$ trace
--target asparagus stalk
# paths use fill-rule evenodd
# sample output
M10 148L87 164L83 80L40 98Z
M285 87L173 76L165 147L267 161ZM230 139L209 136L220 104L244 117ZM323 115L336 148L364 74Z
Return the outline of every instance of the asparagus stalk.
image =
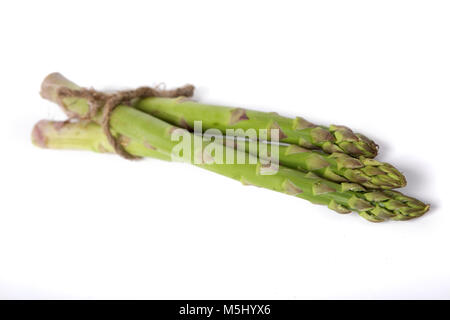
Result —
M377 189L389 189L402 187L406 185L406 179L398 170L389 164L381 162L361 156L357 159L340 152L335 152L330 155L323 152L309 150L294 144L289 146L279 145L279 163L290 168L313 172L319 176L337 182L352 182L360 184L368 188ZM147 113L156 113L158 118L162 118L167 120L170 114L165 114L161 117L162 113L157 110L164 109L168 105L168 110L178 111L177 106L186 104L188 102L183 102L176 104L165 105L171 101L179 101L176 99L172 99L146 98L139 101L134 105ZM47 87L52 86L52 91L45 87L42 91L44 97L56 102L57 98L55 95L56 89L60 86L66 86L72 89L79 89L80 87L59 74L51 74L48 78L49 80L45 82ZM89 109L88 105L86 100L81 98L65 98L64 101L67 105L77 109L78 115L85 116ZM182 116L181 118L169 118L169 122L176 122L180 125L185 127L189 126ZM194 103L193 111L203 106ZM195 112L190 119L191 122L197 117ZM204 108L208 110L215 111L214 107ZM249 150L247 141L246 146L247 153ZM225 128L219 126L218 130ZM189 106L185 110L191 110ZM154 101L161 101L159 104ZM152 109L157 106L159 109ZM225 142L230 142L230 140L225 140ZM219 111L222 107L217 108Z
M188 129L194 127L194 121L202 120L203 129L217 128L225 134L227 129L255 129L259 135L259 129L279 129L279 141L297 145L309 149L320 149L328 153L344 153L356 157L363 156L369 158L373 158L377 155L378 147L375 143L362 134L356 133L344 126L332 125L328 127L315 125L300 117L293 119L281 116L276 113L261 112L247 109L201 104L180 96L180 98L147 98L137 101L134 107L168 122ZM243 133L236 131L237 136Z
M255 129L259 134L259 129L280 129L279 141L294 144L309 149L321 149L328 153L345 153L356 157L363 156L369 158L375 158L379 146L362 134L355 133L347 127L334 125L328 127L315 125L300 117L293 119L281 116L275 113L262 112L245 109L210 105L197 103L183 97L177 98L147 98L138 100L134 106L140 110L153 115L172 124L189 129L194 127L194 121L201 120L203 125L203 129L216 128L225 133L227 129ZM59 74L55 73L48 77L60 80L58 86L63 84L72 89L78 89L79 87ZM66 98L65 103L76 103L79 107L83 106L85 115L88 110L88 103L82 99L72 98ZM55 90L51 94L56 95Z
M341 213L356 211L363 217L375 223L390 218L397 220L405 220L421 216L428 210L429 206L417 200L393 191L367 191L357 184L347 183L338 184L318 177L312 173L305 173L282 166L272 175L263 175L267 167L257 158L255 162L247 161L243 164L236 163L230 164L206 163L208 162L197 163L193 161L198 152L193 145L192 153L193 157L187 160L196 165L213 172L238 180L243 183L262 187L296 196L317 204L328 205L329 208ZM164 157L171 156L174 148L179 142L171 140L171 133L178 128L152 116L130 107L121 104L111 113L110 125L113 132L117 137L122 139L125 150L137 156L145 156L149 155L140 153L143 147L161 153ZM58 146L64 148L66 140L71 141L70 147L78 143L80 149L84 143L91 144L85 149L100 150L100 146L92 147L100 140L90 137L80 144L81 139L79 123L69 123L40 122L35 127L32 135L34 143L42 147ZM52 101L57 102L55 91L60 85L64 85L60 78L48 77L44 82L42 88L42 95ZM70 104L64 99L65 108L81 116L88 112L88 108L79 101L72 100ZM227 148L234 151L237 157L243 152L245 158L252 158L249 154L242 151ZM93 133L95 126L89 125L91 135L99 136L102 132ZM77 139L71 138L72 132L76 132ZM61 138L65 139L61 143L53 140ZM94 120L100 123L101 119L98 115ZM103 141L102 147L106 149L107 142ZM194 140L193 135L186 132Z

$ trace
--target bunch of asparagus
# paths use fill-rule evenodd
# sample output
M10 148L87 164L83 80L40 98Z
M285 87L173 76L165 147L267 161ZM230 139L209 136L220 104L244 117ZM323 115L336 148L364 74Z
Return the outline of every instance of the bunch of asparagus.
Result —
M327 127L315 125L302 118L290 119L277 114L234 108L201 104L182 97L174 98L151 97L133 100L131 105L118 105L110 114L109 127L114 137L125 151L133 156L155 158L172 162L178 142L173 140L174 131L191 141L199 141L200 149L192 143L189 152L184 151L183 160L197 166L240 181L244 184L267 188L308 200L313 203L326 205L331 209L340 213L349 213L354 211L371 222L380 222L387 219L406 220L423 215L430 207L420 201L392 190L407 185L404 176L391 165L373 159L377 154L378 146L364 135L355 133L347 127L334 125ZM116 152L101 127L103 119L101 108L92 116L90 102L82 97L61 97L59 93L62 87L77 90L81 88L56 72L46 77L41 88L42 97L61 105L65 112L81 120L63 122L43 120L36 124L32 133L32 140L35 145L45 148L89 150L99 152ZM276 144L279 164L273 172L267 172L273 169L268 158L261 157L259 153L249 147L251 141L244 140L245 149L237 148L236 140L224 139L224 145L216 135L214 142L191 133L196 121L202 121L202 130L216 129L226 135L228 129L244 129L234 131L235 135L248 129L255 129L257 134L263 129L277 129L280 144ZM235 158L244 158L245 162L233 161L221 161L230 150ZM271 151L275 143L269 141L268 146ZM219 146L226 151L218 154Z

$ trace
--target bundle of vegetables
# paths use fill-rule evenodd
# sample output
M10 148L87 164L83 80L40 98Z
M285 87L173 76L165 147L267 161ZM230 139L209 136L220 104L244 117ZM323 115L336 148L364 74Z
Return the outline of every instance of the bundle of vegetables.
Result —
M404 186L406 181L403 175L391 165L374 160L378 147L373 141L345 127L333 125L328 127L314 125L302 118L290 119L271 113L266 113L236 108L223 107L200 104L185 98L193 92L191 87L169 92L146 88L141 88L131 92L122 92L118 95L108 95L93 90L83 89L57 73L48 76L43 82L41 94L46 99L58 103L70 117L77 120L60 122L43 120L35 125L32 134L33 143L41 147L59 149L81 149L99 152L115 152L129 158L147 157L170 161L178 159L240 181L244 184L267 188L308 200L313 203L326 205L331 209L340 213L355 211L369 221L378 222L388 219L405 220L421 216L429 209L428 205L391 189ZM203 130L214 129L226 135L228 129L255 129L257 133L262 129L275 129L282 144L274 142L264 142L269 150L266 158L250 146L253 140L243 139L244 148L238 147L237 139L215 135L213 139L191 133L196 121L201 121ZM174 139L174 134L184 141L190 141L189 150L179 150L179 141ZM273 161L275 155L270 153L276 153L278 163ZM232 153L232 161L225 157ZM244 130L235 130L236 136ZM258 143L259 148L265 145ZM254 139L263 138L258 135Z

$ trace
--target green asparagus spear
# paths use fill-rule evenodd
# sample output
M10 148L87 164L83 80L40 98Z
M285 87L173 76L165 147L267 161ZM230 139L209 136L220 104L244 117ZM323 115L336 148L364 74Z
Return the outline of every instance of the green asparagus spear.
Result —
M321 149L328 153L345 153L356 157L363 156L367 158L372 158L376 156L378 147L375 143L362 134L354 133L348 127L333 125L327 127L315 125L300 117L293 119L281 116L275 113L261 112L238 108L215 106L197 103L183 97L177 98L147 98L138 100L133 106L143 111L175 125L189 129L194 128L194 121L201 120L203 125L203 129L214 128L218 129L225 133L227 129L255 129L259 135L259 129L280 129L279 141L298 145L308 149ZM48 78L57 78L71 89L78 89L79 87L59 74L54 72ZM88 106L85 100L76 102L77 98L67 98L65 103L76 103L84 106L86 113Z
M430 207L417 200L405 196L400 193L392 191L367 191L357 184L347 183L338 184L318 177L312 173L305 173L281 166L271 175L265 175L267 167L259 158L255 163L250 162L251 154L229 148L238 156L243 153L245 158L249 160L244 163L222 164L204 162L197 164L193 161L197 154L194 144L192 151L192 157L187 160L207 170L241 181L241 183L253 185L293 195L310 201L314 203L326 205L337 212L345 213L356 211L365 218L371 221L378 222L390 218L397 220L405 220L423 215ZM166 157L171 156L178 142L172 140L172 133L179 128L173 126L161 120L130 107L121 104L112 112L110 120L111 129L118 139L122 139L125 150L137 156L147 156L139 152L143 147L161 153ZM51 141L71 130L71 125L76 127L77 123L64 123L40 122L33 130L33 140L36 145L51 147L56 144L63 148L65 144ZM64 82L53 77L47 77L43 84L42 95L52 101L57 102L55 90ZM88 112L87 106L79 101L68 102L64 100L65 108L81 116ZM71 142L72 146L80 140L63 137ZM131 142L142 145L134 149L129 146ZM97 143L95 138L85 139L90 143ZM186 131L186 135L192 139L196 139ZM100 114L95 120L100 122ZM96 149L90 145L87 149ZM101 145L105 148L106 142ZM201 148L203 154L203 144Z
M279 129L279 141L297 145L309 149L320 149L328 153L344 153L356 157L363 156L367 158L373 158L377 155L378 147L375 143L362 134L354 133L348 127L333 125L328 127L315 125L300 117L293 119L281 116L275 113L260 112L246 109L202 104L201 104L182 97L178 98L147 98L137 101L134 107L168 122L189 129L194 127L194 121L202 121L203 129L216 128L220 130L225 134L227 129L255 129L259 135L259 129ZM243 134L236 130L236 135Z

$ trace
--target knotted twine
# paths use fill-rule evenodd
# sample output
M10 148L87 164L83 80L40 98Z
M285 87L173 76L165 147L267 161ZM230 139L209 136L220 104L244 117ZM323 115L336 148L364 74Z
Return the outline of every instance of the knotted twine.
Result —
M106 93L98 91L94 89L83 88L79 89L71 89L67 87L60 87L57 91L57 96L58 102L64 109L70 120L72 119L87 120L94 120L99 110L103 107L103 111L101 121L102 128L109 142L112 146L116 153L124 158L131 160L140 159L140 157L135 156L127 152L118 140L111 132L110 123L111 114L118 105L127 105L131 107L133 99L138 99L152 97L165 97L169 98L182 97L192 97L194 90L194 86L190 85L185 86L170 90L148 87L142 87L132 90L125 90L112 93ZM75 112L70 111L64 104L62 100L69 97L86 99L88 103L89 109L86 115L82 116Z

